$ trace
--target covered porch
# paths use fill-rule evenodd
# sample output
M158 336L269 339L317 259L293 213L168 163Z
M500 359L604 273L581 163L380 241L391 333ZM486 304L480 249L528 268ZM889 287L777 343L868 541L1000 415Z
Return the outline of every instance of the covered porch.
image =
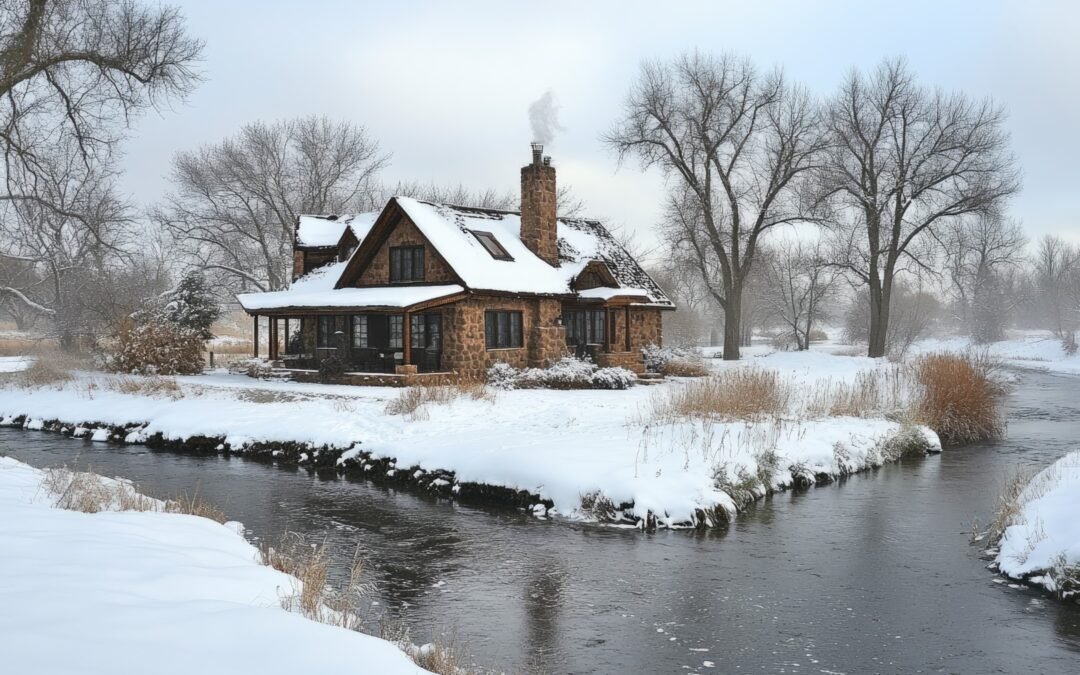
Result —
M638 289L623 289L598 287L579 292L576 301L564 303L562 320L566 328L566 338L568 350L580 358L586 358L603 367L613 366L624 367L640 374L644 369L640 352L632 347L631 309L647 298L645 291Z
M443 362L444 307L463 298L465 293L460 286L390 288L381 287L332 290L335 301L349 301L349 305L312 307L288 306L270 306L256 307L250 302L243 304L253 320L254 343L253 355L257 358L264 355L281 370L294 371L295 379L304 379L303 372L318 373L326 361L336 358L346 375L375 375L379 377L422 373L450 374ZM288 303L292 298L275 299L262 297L263 305Z

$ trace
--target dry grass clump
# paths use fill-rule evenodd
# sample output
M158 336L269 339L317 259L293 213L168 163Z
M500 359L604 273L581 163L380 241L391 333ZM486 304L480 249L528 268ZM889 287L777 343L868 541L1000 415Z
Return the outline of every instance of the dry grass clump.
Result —
M106 379L105 388L124 394L138 395L179 399L182 395L182 390L174 378L158 376L135 377L129 376L119 376Z
M64 383L72 379L72 371L88 366L85 358L57 349L41 349L29 356L34 359L29 367L17 373L15 380L19 386L26 388L37 388Z
M163 507L162 503L138 492L130 483L106 478L90 472L73 471L65 467L45 469L42 484L43 489L55 498L53 504L58 508L86 513L97 513L105 511L159 511Z
M0 339L0 356L18 356L31 354L41 350L47 347L55 347L55 340L46 341L42 339L35 339L20 337L4 337Z
M494 390L482 382L466 381L457 382L445 380L437 384L419 384L410 386L402 390L398 396L388 402L384 411L390 415L403 415L412 420L427 419L427 412L424 407L430 404L442 405L449 404L461 397L467 397L473 400L495 401L496 395Z
M674 421L682 419L743 420L755 420L783 414L791 398L790 385L781 378L777 372L754 367L739 367L719 371L712 375L672 389L667 396L654 397L651 403L653 419L660 421Z
M1001 487L996 502L994 513L994 518L989 527L987 532L992 542L1000 539L1008 527L1017 523L1025 501L1020 500L1033 479L1030 471L1022 469L1015 469L1005 480Z
M362 580L364 572L363 560L357 549L350 564L348 577L338 588L330 584L330 557L325 543L316 545L308 544L299 534L286 534L277 545L262 544L259 549L262 563L297 579L291 593L281 597L282 607L289 611L294 611L311 620L359 632L366 632L365 605L362 601L371 596L375 586Z
M226 522L225 514L219 509L201 498L197 489L191 497L185 494L175 499L161 500L142 493L131 483L124 480L107 478L91 472L76 471L66 467L46 468L41 488L54 497L54 507L86 513L97 513L107 511L130 511L176 513L207 518L220 523Z
M999 388L991 378L992 363L973 355L931 354L918 358L913 365L915 377L920 385L920 391L914 406L914 413L918 421L933 429L946 443L967 443L1000 437L1004 432L1004 425L999 407Z
M685 377L704 377L709 375L710 371L701 358L672 358L663 364L660 371L664 376Z
M853 383L828 381L819 382L807 397L806 411L811 417L833 416L873 417L877 416L898 417L909 407L913 382L907 369L897 364L886 368L878 368L858 372Z

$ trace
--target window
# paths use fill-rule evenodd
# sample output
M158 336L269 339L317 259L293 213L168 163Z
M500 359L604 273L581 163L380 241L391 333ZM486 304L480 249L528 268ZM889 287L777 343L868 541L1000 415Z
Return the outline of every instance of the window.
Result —
M365 349L369 347L368 328L368 319L367 315L352 315L352 347L358 349Z
M567 331L567 343L571 345L584 344L604 344L606 340L606 310L566 310L563 318Z
M486 349L517 348L523 347L522 328L522 311L487 311L485 315Z
M404 319L403 315L397 314L389 316L389 342L388 347L394 349L399 349L403 348L404 330Z
M396 282L424 281L424 246L406 246L404 247L390 247L390 282Z
M478 240L492 257L497 260L512 261L513 259L491 232L470 230L470 231Z
M410 346L419 349L439 349L441 345L441 315L437 313L427 313L425 314L414 314L410 316Z
M335 317L331 316L317 316L316 346L319 348L332 348L336 346L334 338L335 326Z

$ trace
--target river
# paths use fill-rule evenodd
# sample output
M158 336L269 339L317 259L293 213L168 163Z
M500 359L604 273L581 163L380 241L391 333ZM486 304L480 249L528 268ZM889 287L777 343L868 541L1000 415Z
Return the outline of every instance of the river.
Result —
M724 532L641 531L541 520L517 511L472 508L323 473L281 468L240 458L194 457L136 447L107 446L38 432L0 430L0 451L39 467L75 462L100 473L129 478L156 495L195 490L245 524L254 538L276 538L288 530L328 544L344 565L359 545L378 589L374 612L386 612L410 625L414 641L425 641L435 631L453 631L477 663L491 668L559 673L1080 673L1080 605L1063 605L1032 589L1010 587L990 572L967 535L973 520L988 522L999 485L1018 467L1042 467L1080 444L1080 379L1028 372L1005 402L1009 424L1008 439L893 465L830 486L778 495L753 506Z

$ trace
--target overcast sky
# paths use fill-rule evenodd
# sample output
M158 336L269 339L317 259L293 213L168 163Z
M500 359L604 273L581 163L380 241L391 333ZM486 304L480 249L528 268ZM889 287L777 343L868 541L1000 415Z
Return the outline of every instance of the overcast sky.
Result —
M592 215L633 231L649 243L664 192L662 176L642 174L636 165L619 167L598 138L612 124L642 59L670 58L690 48L747 55L763 68L779 65L819 96L830 95L849 68L870 69L886 56L905 55L922 82L997 100L1008 108L1013 147L1024 171L1024 188L1011 207L1034 237L1050 231L1080 240L1080 220L1077 216L1080 148L1080 2L876 2L861 1L719 2L412 2L187 0L180 2L192 33L206 40L205 81L186 103L139 121L127 148L127 186L137 201L151 203L164 191L170 158L177 151L221 140L247 122L318 113L364 125L394 158L383 178L466 184L474 188L518 189L518 168L529 159L528 105L549 89L555 93L565 129L548 148L561 183L571 184Z

